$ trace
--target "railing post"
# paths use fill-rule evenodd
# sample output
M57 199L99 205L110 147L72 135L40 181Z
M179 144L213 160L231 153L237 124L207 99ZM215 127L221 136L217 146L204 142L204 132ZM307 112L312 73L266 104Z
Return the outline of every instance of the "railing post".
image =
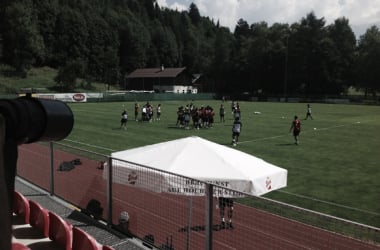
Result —
M212 250L212 249L213 234L212 236L213 229L213 186L214 185L207 183L205 185L206 190L205 195L206 193L206 203L205 210L206 208L205 214L206 218L205 225L206 232L205 249L208 250Z
M186 249L189 250L190 250L190 236L191 232L192 216L192 198L190 195L189 200L189 214L187 230L187 236L186 247L187 245Z
M112 158L110 157L108 157L107 161L108 169L107 167L108 173L108 177L107 182L108 180L107 187L107 199L108 215L107 222L108 226L111 226L112 224L112 185L113 180L112 179L112 168L113 170L112 162Z
M52 141L50 143L50 195L54 195L55 191L54 190L55 183L54 182L54 145Z

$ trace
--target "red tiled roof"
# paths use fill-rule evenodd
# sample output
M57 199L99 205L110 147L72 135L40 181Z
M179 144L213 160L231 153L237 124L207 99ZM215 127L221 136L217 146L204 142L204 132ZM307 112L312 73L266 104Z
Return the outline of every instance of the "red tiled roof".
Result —
M151 68L137 69L128 75L127 78L175 78L185 70L185 67L181 68L164 68L163 70L160 68Z

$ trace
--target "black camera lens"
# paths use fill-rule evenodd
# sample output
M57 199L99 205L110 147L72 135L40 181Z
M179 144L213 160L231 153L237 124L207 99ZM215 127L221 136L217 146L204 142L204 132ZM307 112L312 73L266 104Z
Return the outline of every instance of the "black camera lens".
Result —
M72 130L74 122L73 113L66 103L56 100L40 99L29 97L20 97L20 98L9 100L0 100L0 113L5 117L6 123L6 130L7 136L12 136L16 140L18 144L29 143L40 141L56 141L61 140L68 136Z

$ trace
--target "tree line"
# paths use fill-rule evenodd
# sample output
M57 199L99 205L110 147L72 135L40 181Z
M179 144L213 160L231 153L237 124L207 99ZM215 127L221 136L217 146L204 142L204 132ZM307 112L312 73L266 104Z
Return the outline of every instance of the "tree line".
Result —
M357 40L346 17L337 18L332 24L326 25L324 18L318 18L312 11L299 21L291 24L283 23L268 25L265 21L251 24L243 19L238 20L233 32L220 25L218 21L200 15L197 5L191 3L188 10L182 11L160 8L155 0L1 0L0 5L0 44L2 48L0 63L11 66L15 71L25 75L31 67L47 66L59 69L56 79L57 84L69 89L75 88L76 78L83 78L90 84L95 81L117 86L125 86L126 76L136 68L153 67L186 67L188 72L202 74L201 91L233 94L246 92L252 95L296 95L311 96L331 94L338 95L346 93L349 87L354 87L374 96L380 88L380 32L378 26L372 26Z

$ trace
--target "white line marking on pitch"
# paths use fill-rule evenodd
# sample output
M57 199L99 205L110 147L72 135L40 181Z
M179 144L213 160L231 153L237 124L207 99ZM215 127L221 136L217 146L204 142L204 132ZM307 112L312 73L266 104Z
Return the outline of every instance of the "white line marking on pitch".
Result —
M103 147L90 144L84 143L77 141L66 139L64 140L67 141L78 144L83 145L94 148L97 148L109 151L111 152L116 151L116 150Z
M340 207L348 209L357 211L374 215L379 216L380 216L380 214L378 213L366 210L364 210L348 206L332 202L330 202L314 198L307 196L297 194L280 190L277 191L279 192L291 195L302 198L327 204L337 206L335 207Z
M268 140L275 139L288 136L292 134L290 133L282 135L268 137L255 139L254 140L240 141L239 144L247 143L252 142ZM352 123L343 125L339 125L323 128L319 128L315 130L310 130L315 132L323 130L328 130L332 129L337 128L354 125L356 124L360 124L360 122L356 122ZM302 135L303 134L310 132L311 131L302 131Z

